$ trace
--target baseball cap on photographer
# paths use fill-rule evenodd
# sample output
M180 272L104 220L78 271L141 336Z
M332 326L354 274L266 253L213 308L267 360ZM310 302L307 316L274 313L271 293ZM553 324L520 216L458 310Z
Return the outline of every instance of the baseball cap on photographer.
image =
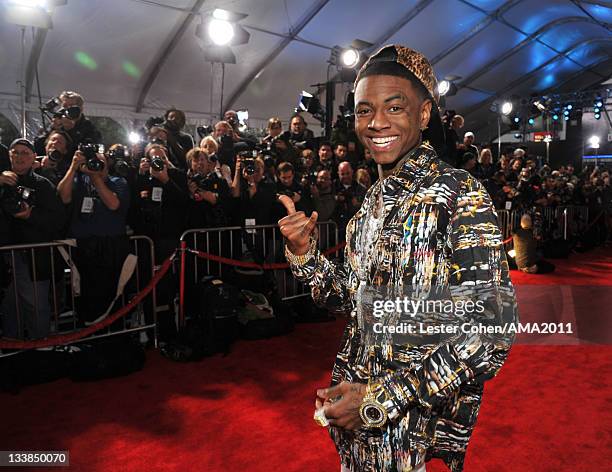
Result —
M14 147L18 145L22 145L29 148L32 152L36 152L34 146L32 142L24 138L18 138L11 142L11 143L9 147L9 150L13 149Z

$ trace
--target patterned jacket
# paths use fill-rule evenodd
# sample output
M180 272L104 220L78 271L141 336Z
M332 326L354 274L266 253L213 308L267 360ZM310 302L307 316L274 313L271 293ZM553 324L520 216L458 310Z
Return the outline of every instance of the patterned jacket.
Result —
M466 290L476 293L481 290L490 303L484 314L471 316L469 323L505 324L517 322L516 306L496 214L489 197L482 185L465 171L456 169L439 160L430 145L422 144L409 152L395 172L370 188L362 206L346 227L345 264L332 263L317 250L304 264L290 266L296 278L310 285L314 301L332 310L351 313L332 373L332 386L343 381L376 384L376 399L387 408L389 419L382 428L351 431L331 427L330 432L344 465L353 471L408 471L430 457L442 458L453 472L462 471L465 452L476 420L483 392L483 382L497 374L509 352L512 337L506 338L460 334L450 342L410 343L364 343L364 331L372 328L361 314L360 286L446 287L456 294ZM374 227L372 221L380 221L380 226Z

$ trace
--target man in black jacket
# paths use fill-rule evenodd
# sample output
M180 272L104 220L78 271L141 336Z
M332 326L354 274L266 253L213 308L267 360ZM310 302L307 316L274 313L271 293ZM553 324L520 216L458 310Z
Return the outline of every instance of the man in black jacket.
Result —
M54 187L49 180L33 172L32 167L35 161L36 156L33 144L25 139L16 139L9 147L11 169L0 173L0 208L2 228L0 232L0 245L12 245L48 242L61 237L61 231L65 218L65 213ZM50 326L51 312L49 301L49 286L52 275L51 254L47 248L33 251L27 250L15 251L13 257L10 251L2 251L5 265L12 268L12 276L8 278L1 307L3 331L5 337L17 337L40 338L48 335Z

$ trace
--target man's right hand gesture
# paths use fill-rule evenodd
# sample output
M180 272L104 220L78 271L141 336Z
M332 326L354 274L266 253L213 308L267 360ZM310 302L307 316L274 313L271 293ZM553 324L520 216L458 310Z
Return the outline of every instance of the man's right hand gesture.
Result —
M278 221L280 230L286 241L288 248L293 254L298 256L306 253L310 246L311 235L315 232L318 215L317 212L313 212L308 218L303 211L296 212L295 205L291 198L285 195L278 196L279 202L284 206L287 211L287 216Z

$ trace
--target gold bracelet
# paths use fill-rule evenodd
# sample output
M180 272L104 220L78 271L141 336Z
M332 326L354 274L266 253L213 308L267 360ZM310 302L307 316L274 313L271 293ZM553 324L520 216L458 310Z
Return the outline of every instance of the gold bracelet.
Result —
M296 255L292 253L289 249L287 245L285 245L285 255L288 262L293 265L299 266L303 265L313 258L315 254L317 246L317 242L315 239L311 239L309 248L305 254L301 255Z

